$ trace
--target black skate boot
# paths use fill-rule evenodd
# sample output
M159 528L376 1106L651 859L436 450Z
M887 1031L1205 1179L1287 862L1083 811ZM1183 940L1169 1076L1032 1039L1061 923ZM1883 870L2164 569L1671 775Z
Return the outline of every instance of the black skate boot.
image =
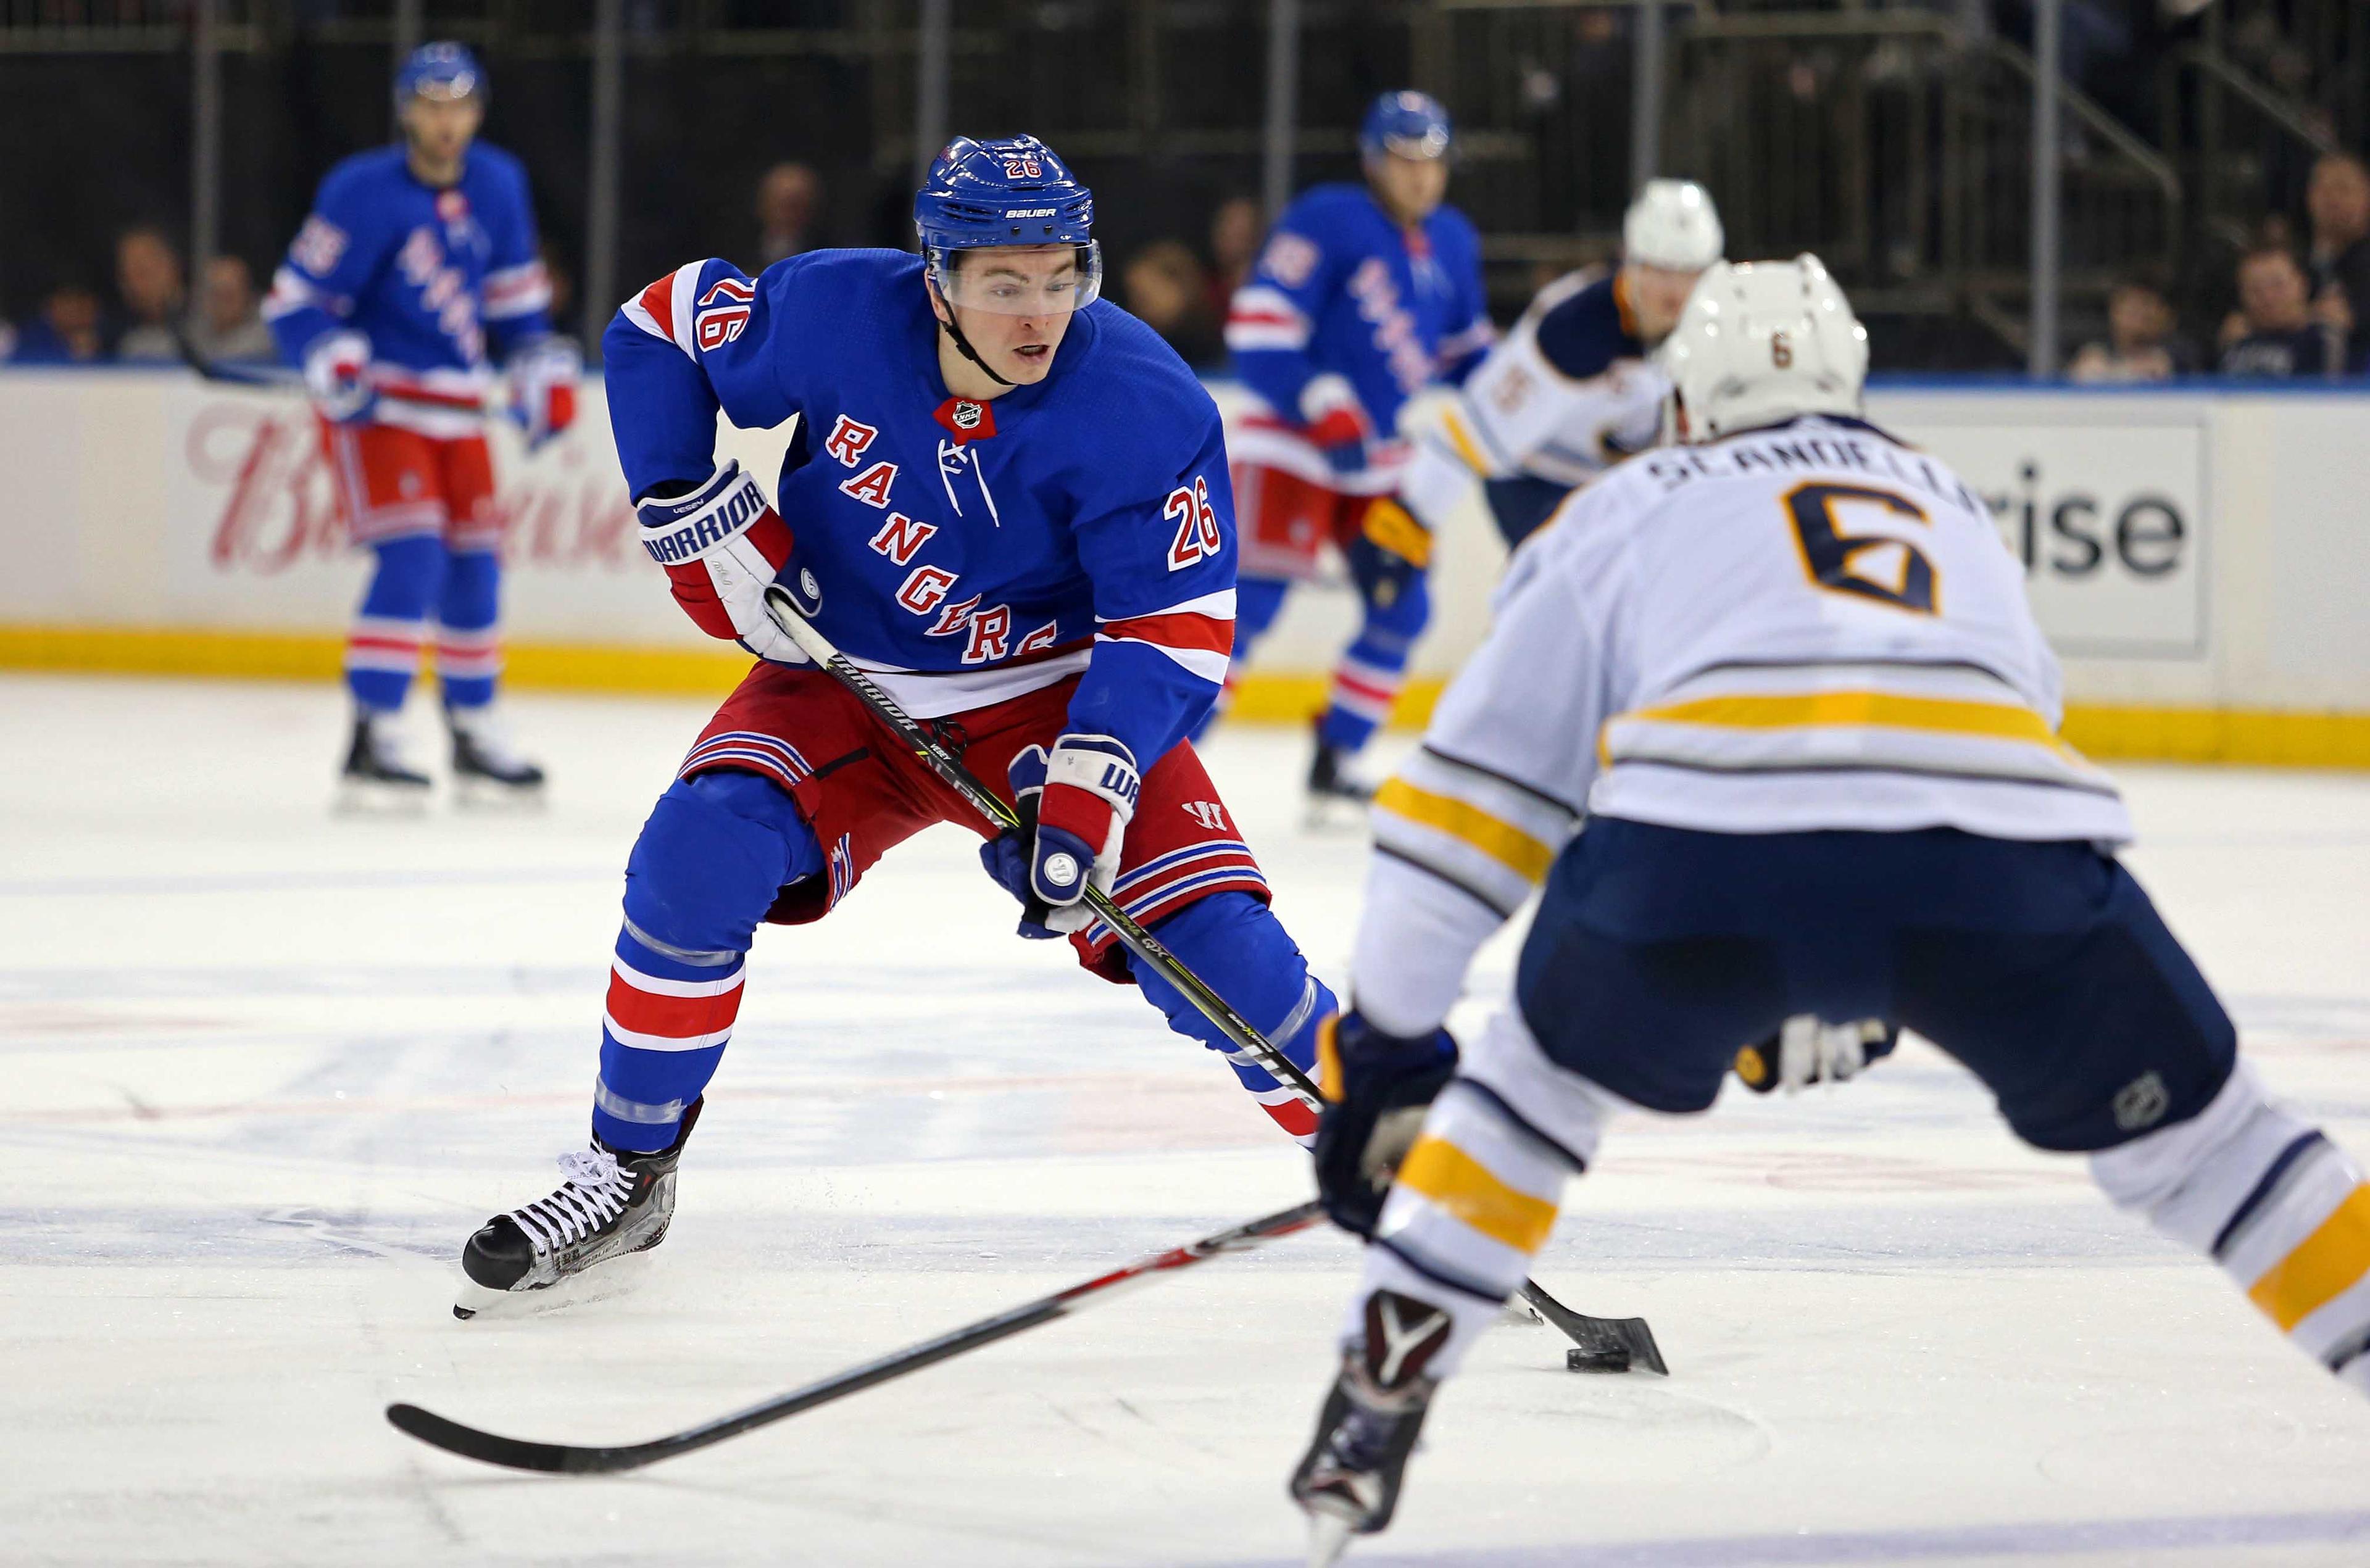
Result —
M540 804L546 775L540 767L522 758L510 741L506 727L490 705L469 709L447 708L446 713L452 741L452 764L457 801L471 805L509 804Z
M663 1240L671 1222L677 1164L703 1103L696 1100L686 1110L675 1139L666 1149L650 1153L613 1150L595 1136L588 1150L567 1152L558 1160L569 1178L553 1195L493 1219L470 1237L461 1256L466 1281L454 1315L464 1320L524 1293L543 1289L605 1261L654 1248Z
M353 812L378 809L416 810L425 804L431 781L411 766L403 756L396 732L397 715L361 709L354 719L349 749L340 774L339 807Z
M1425 1370L1449 1337L1453 1320L1444 1309L1387 1290L1378 1290L1365 1303L1363 1344L1345 1355L1341 1372L1321 1412L1313 1442L1289 1482L1291 1494L1309 1515L1312 1527L1311 1568L1323 1568L1339 1559L1351 1535L1382 1531L1393 1515L1404 1471L1437 1383Z
M1351 754L1340 748L1329 745L1320 738L1316 740L1307 780L1309 826L1320 828L1336 819L1340 808L1362 808L1372 800L1373 787L1352 775L1345 767Z

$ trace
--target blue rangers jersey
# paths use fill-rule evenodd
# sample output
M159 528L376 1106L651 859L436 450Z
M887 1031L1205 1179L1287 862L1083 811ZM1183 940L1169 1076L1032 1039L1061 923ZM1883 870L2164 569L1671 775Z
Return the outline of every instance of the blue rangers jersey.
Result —
M1459 380L1494 339L1480 274L1478 235L1464 214L1444 204L1413 228L1402 228L1363 185L1319 185L1297 198L1276 223L1251 276L1232 300L1225 335L1238 374L1264 406L1236 433L1235 454L1352 494L1389 491L1408 453L1394 433L1401 406L1428 383ZM1296 430L1348 399L1353 401L1375 433L1363 472L1339 475Z
M334 328L351 328L366 337L382 396L375 418L435 436L465 435L480 428L474 410L490 383L489 349L500 356L549 332L550 286L541 263L527 178L516 157L481 142L470 146L457 183L432 189L412 174L400 145L371 150L342 160L323 180L311 212L277 270L263 312L287 361L299 364L314 340Z
M1235 617L1236 534L1220 418L1207 392L1152 329L1106 301L1074 315L1047 377L984 403L950 396L941 376L921 258L887 250L826 250L785 259L754 280L722 259L685 265L627 301L604 338L609 406L622 467L638 501L663 484L697 484L712 473L716 414L742 428L772 428L799 416L778 480L776 504L796 540L781 580L811 570L822 589L818 627L919 718L961 713L1083 674L1069 711L1072 729L1118 738L1148 770L1209 708L1225 675Z

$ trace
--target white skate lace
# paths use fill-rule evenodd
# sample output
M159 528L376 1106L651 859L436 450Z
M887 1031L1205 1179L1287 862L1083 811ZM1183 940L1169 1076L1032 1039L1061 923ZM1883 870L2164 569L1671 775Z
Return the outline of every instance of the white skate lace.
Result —
M634 1179L609 1151L596 1148L566 1152L558 1159L569 1180L550 1196L512 1212L538 1251L551 1253L593 1234L622 1213L634 1190Z

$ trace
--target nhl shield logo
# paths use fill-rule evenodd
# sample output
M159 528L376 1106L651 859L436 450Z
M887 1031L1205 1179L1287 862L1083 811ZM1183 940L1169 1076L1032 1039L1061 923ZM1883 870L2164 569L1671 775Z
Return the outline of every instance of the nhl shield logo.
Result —
M991 439L997 433L993 411L984 402L956 396L949 398L934 411L934 418L951 434L959 446L972 441Z

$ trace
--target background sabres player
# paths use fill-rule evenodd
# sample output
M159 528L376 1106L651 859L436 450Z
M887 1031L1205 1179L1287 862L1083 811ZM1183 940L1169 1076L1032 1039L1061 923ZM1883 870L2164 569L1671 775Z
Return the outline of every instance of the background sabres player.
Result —
M1326 1042L1318 1173L1331 1212L1370 1239L1340 1376L1291 1488L1319 1522L1320 1554L1387 1522L1424 1408L1520 1280L1549 1232L1564 1182L1594 1159L1606 1122L1624 1107L1697 1113L1711 1105L1735 1047L1807 1012L1827 1025L1784 1041L1783 1075L1798 1083L1858 1047L1865 1019L1892 1019L1930 1039L1984 1081L2013 1131L2037 1149L2084 1153L2107 1196L2223 1265L2288 1337L2356 1387L2370 1388L2370 1192L2358 1167L2312 1126L2267 1099L2212 990L2111 851L2132 835L2114 782L2058 739L2059 675L1984 501L1944 465L1858 419L1866 338L1816 258L1710 270L1664 350L1687 444L1636 458L1581 495L1513 562L1490 639L1448 691L1422 748L1375 799L1376 853L1353 960L1353 1009ZM1514 992L1461 1063L1441 1024L1474 952L1544 878L1544 897L1518 958ZM1361 1160L1395 1161L1413 1135L1386 1200L1361 1172ZM1419 1134L1403 1113L1430 1100Z
M1130 962L1078 904L1090 876L1299 1062L1333 1001L1270 911L1262 876L1184 736L1224 680L1235 612L1235 545L1224 445L1215 406L1171 349L1135 318L1101 301L1090 196L1047 147L1026 137L949 144L915 200L923 253L825 250L784 260L753 280L720 259L687 264L627 302L604 339L613 424L649 549L693 620L762 658L697 740L634 846L601 1042L591 1149L566 1156L567 1185L477 1231L464 1253L472 1298L532 1288L662 1238L672 1209L674 1169L732 1027L755 927L822 918L884 852L934 821L978 822L831 677L811 668L763 611L762 591L777 578L806 601L819 627L917 717L939 725L983 779L1008 780L1032 826L984 847L989 873L1023 900L1022 935L1069 935L1088 968L1124 982ZM771 508L753 478L712 455L718 412L746 428L798 421ZM1156 974L1133 976L1179 1031L1225 1051L1223 1036ZM1314 1130L1311 1114L1260 1068L1235 1062L1243 1083L1296 1137Z
M1429 620L1425 542L1398 506L1376 503L1396 490L1409 448L1397 433L1401 406L1431 382L1467 372L1494 338L1480 279L1478 235L1462 213L1444 204L1453 136L1447 112L1423 93L1387 93L1369 109L1359 137L1366 183L1317 186L1296 199L1275 223L1252 274L1231 303L1225 338L1238 372L1259 405L1229 435L1237 491L1247 525L1237 637L1244 654L1278 614L1292 581L1309 574L1328 543L1344 551L1363 601L1362 627L1336 667L1328 707L1317 721L1310 787L1315 794L1361 793L1342 778L1340 762L1365 744L1397 696L1413 644Z
M374 552L375 567L347 645L344 668L356 715L343 773L349 795L420 798L430 783L403 755L394 725L431 636L458 784L503 794L535 790L543 773L514 752L493 708L500 667L500 515L483 422L494 360L507 361L513 408L532 451L573 421L579 357L574 345L553 335L527 177L515 157L475 140L483 114L487 78L468 49L447 42L425 45L406 59L394 83L403 143L347 158L329 172L275 280L264 311L285 359L304 369L349 535Z
M1687 180L1648 181L1624 216L1621 266L1608 277L1574 272L1547 286L1453 397L1419 422L1398 497L1409 511L1435 533L1479 480L1492 518L1510 547L1522 544L1572 490L1658 440L1669 383L1651 356L1675 324L1701 271L1721 258L1725 239L1715 206L1702 187Z

